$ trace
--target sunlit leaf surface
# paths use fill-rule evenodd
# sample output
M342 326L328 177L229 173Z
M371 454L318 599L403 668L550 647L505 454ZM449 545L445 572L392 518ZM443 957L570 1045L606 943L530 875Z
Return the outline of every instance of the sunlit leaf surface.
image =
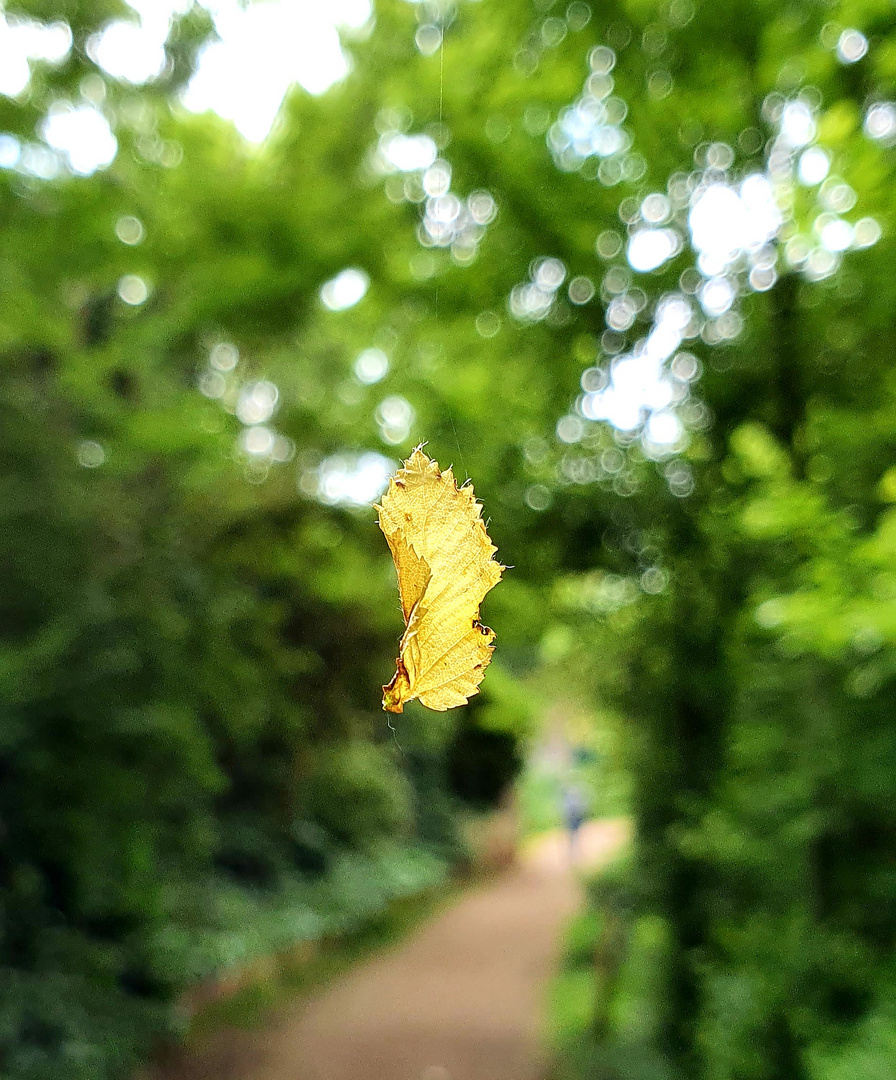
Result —
M383 708L400 713L405 702L416 699L432 710L443 711L466 703L477 691L493 651L494 632L479 621L479 608L486 593L500 580L503 567L493 558L496 548L490 543L471 484L458 487L450 468L444 472L418 447L392 480L379 508L379 524L387 540L397 569L402 611L406 624L394 678L384 689Z

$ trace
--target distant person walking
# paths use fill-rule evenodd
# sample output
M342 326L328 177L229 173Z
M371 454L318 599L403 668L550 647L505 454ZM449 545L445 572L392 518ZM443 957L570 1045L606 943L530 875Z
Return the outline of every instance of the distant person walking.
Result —
M581 791L575 787L565 787L563 793L563 812L564 822L569 838L569 854L571 862L575 861L579 831L587 816L587 807Z

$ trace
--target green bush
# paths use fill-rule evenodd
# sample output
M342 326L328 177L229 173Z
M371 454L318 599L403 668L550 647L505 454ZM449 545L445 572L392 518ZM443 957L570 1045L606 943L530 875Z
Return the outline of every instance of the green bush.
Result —
M353 742L341 745L325 746L315 752L312 766L301 784L300 806L303 814L327 832L336 842L367 850L383 837L409 834L413 820L413 798L410 784L395 764L388 751L369 743Z

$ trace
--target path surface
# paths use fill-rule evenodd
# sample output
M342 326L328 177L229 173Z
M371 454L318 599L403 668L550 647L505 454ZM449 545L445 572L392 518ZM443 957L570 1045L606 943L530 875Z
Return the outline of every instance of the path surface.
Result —
M282 1013L274 1027L262 1032L225 1032L175 1067L158 1074L157 1080L541 1080L544 1072L538 1040L544 1015L543 994L554 969L560 928L579 902L578 888L563 836L544 837L526 852L517 867L463 897L391 949L355 967L318 996ZM583 828L578 865L596 865L616 852L628 835L624 822L591 822Z

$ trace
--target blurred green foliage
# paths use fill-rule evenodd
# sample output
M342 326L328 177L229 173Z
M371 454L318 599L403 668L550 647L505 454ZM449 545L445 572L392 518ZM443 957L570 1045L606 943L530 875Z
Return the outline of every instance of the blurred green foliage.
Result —
M757 1080L892 1075L896 913L896 738L891 705L896 669L896 429L893 139L866 133L868 108L896 96L896 33L890 0L738 0L723 6L680 0L378 2L370 35L352 43L353 73L321 98L294 91L263 147L248 147L223 120L186 114L176 98L212 25L199 8L175 22L163 76L141 88L99 76L86 44L121 4L22 2L8 13L69 20L75 46L61 64L35 62L27 95L0 98L0 131L32 144L52 103L99 99L119 143L114 164L87 176L40 177L23 166L0 169L0 561L5 577L0 603L0 1061L11 1080L124 1077L160 1034L179 1025L172 1003L190 982L301 939L352 928L399 896L431 886L462 853L460 804L493 802L512 777L545 703L562 700L592 719L591 745L607 759L595 809L630 797L637 828L633 860L595 893L593 986L578 942L565 1032L583 1028L578 1066L589 1075ZM783 184L777 282L740 290L735 319L694 339L687 444L661 454L632 432L571 413L582 379L648 332L658 300L695 282L691 247L633 279L622 254L596 256L596 238L635 229L643 198L713 171L726 183L767 167L786 102L811 113L816 142L860 213L880 223L881 239L816 273L786 247L830 225L813 184ZM378 707L401 627L391 563L370 511L327 495L326 468L375 448L397 457L425 438L431 455L473 477L503 561L514 567L484 605L500 646L480 699L459 716L406 711L390 732ZM383 167L379 138L426 133L450 163L453 192L489 191L498 213L470 246L421 244L421 176ZM588 83L599 93L606 47L614 49L614 94L633 148L616 175L594 156L564 158L554 123ZM507 303L547 256L570 278L601 279L590 303L558 294L535 318ZM320 303L320 286L351 265L370 276L365 299L343 312ZM636 308L631 328L605 333L618 276ZM389 372L376 384L358 376L357 356L370 347L387 355ZM279 396L264 432L245 408L257 388ZM866 35L868 56L838 61L838 41L852 27ZM414 42L419 24L442 31L444 49L426 56ZM383 409L411 418L397 435Z
M639 489L616 503L597 548L596 569L558 595L579 626L564 662L569 672L590 666L594 683L632 721L628 747L638 831L634 860L623 895L598 895L593 903L616 928L609 974L595 968L605 999L597 1030L583 1034L579 1073L603 1077L663 1075L670 1066L682 1075L747 1080L891 1074L884 1015L892 977L894 835L890 793L894 779L892 561L889 475L895 423L890 325L895 297L888 280L889 240L864 254L846 257L839 273L817 283L784 271L773 288L743 298L744 329L730 342L705 351L701 392L714 421L683 453L696 482L688 499L670 501L648 465L637 477ZM893 97L892 52L896 26L887 5L804 4L699 6L681 37L668 26L672 6L626 4L634 41L660 25L668 35L675 88L660 104L630 82L624 92L633 122L670 136L686 118L706 138L742 148L769 95L817 94L819 140L862 203L892 232L892 157L874 146L857 120L870 101ZM634 578L647 564L664 568L669 584L654 597L606 588L608 572ZM669 137L646 154L649 186L687 166L679 140ZM837 65L831 42L853 25L869 36L867 64ZM638 65L626 52L614 71L619 87ZM796 188L795 220L806 229L808 194ZM596 624L589 609L597 601L607 613Z

